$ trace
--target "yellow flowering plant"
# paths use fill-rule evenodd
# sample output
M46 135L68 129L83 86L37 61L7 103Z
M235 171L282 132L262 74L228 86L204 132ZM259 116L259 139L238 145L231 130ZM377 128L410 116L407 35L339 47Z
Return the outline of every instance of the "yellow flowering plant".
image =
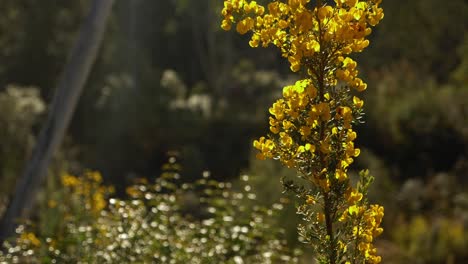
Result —
M154 180L136 179L134 184L127 188L127 195L119 198L110 198L112 187L103 186L101 174L89 171L80 176L63 174L61 178L62 187L66 194L62 200L49 200L48 205L55 210L61 219L60 226L48 234L44 234L37 222L28 221L16 227L16 236L9 239L0 246L0 263L192 263L196 264L209 263L298 263L302 252L289 248L282 229L273 228L273 220L282 208L281 204L271 204L272 209L257 205L256 196L252 189L247 175L242 175L238 190L232 183L215 181L207 171L200 180L188 183L184 182L180 165L173 156L163 167L163 173Z
M383 207L379 205L370 205L365 197L372 178L367 171L361 172L359 181L355 185L350 181L348 169L361 151L353 145L357 135L352 126L362 122L364 102L356 95L368 87L358 76L357 62L348 56L354 52L360 52L369 45L368 35L384 16L379 0L336 0L332 1L290 0L272 1L265 6L254 1L240 0L224 0L223 17L221 28L229 31L234 25L237 32L241 34L252 32L249 44L253 48L273 45L280 49L281 55L289 61L290 69L302 77L295 84L284 87L282 97L275 102L269 110L270 135L254 141L254 147L259 150L258 159L270 158L279 160L287 167L296 169L300 177L307 183L303 186L291 181L283 181L286 190L294 192L303 202L297 209L305 221L299 228L299 236L315 249L319 263L379 263L381 259L372 243L383 230L380 226L383 216Z

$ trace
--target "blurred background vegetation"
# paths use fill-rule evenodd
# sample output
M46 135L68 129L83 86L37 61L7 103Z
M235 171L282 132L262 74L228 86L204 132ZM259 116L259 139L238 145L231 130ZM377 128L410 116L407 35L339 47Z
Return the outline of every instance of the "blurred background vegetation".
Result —
M168 151L177 151L181 158L183 181L194 182L207 169L216 180L237 181L241 173L249 174L259 203L268 206L281 199L291 204L276 217L278 227L285 228L288 241L299 248L295 228L294 199L281 194L280 177L293 175L275 162L255 160L251 147L251 140L267 132L268 106L280 95L281 87L294 81L287 65L274 49L256 50L249 47L245 36L224 32L219 28L221 0L177 0L163 1L133 0L117 2L98 58L60 152L56 156L40 201L45 205L51 194L62 195L59 175L64 171L79 174L86 169L101 171L105 184L115 186L117 196L124 195L126 187L136 179L144 177L152 179L160 175ZM385 18L371 37L371 46L357 58L362 76L368 83L365 99L366 123L358 127L358 144L363 151L354 169L369 168L377 180L371 190L371 200L385 205L384 236L377 242L386 263L467 263L468 257L468 108L468 2L464 0L443 1L431 0L397 1L383 0ZM0 173L0 216L29 154L48 109L56 83L89 5L87 0L66 1L1 0L0 5ZM40 213L34 216L39 222L51 217Z

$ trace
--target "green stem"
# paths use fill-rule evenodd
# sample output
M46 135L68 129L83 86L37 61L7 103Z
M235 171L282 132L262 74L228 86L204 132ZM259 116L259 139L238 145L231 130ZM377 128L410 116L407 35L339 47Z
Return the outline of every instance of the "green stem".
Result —
M329 245L328 252L329 264L336 264L336 249L334 233L333 228L332 211L332 204L331 199L329 191L324 191L324 207L325 221L328 239L329 239ZM323 52L322 27L320 19L317 17L318 24L319 28L319 42L321 49L319 56L320 56L320 68L317 74L317 78L319 91L319 98L320 102L325 101L324 94L325 96L325 76L327 60L328 59L325 53ZM323 140L324 138L325 127L325 123L322 119L320 126L320 139ZM320 159L323 165L326 163L322 153L320 153ZM318 0L319 6L323 3Z
M329 238L329 246L330 244L329 253L329 258L330 264L335 264L336 262L336 253L335 249L336 249L335 241L334 237L333 224L331 216L331 207L329 193L327 192L325 193L324 194L324 208L326 227L327 231L327 235Z
M324 191L324 210L326 226L327 234L329 238L329 258L330 264L336 264L336 254L335 249L336 249L333 229L332 212L332 205L330 196L328 191ZM323 102L324 100L325 89L324 84L324 68L321 66L320 75L318 79L319 95L320 101ZM321 121L320 128L320 139L322 140L324 139L325 125L326 125L324 121ZM325 160L323 156L323 153L319 152L320 154L320 158L322 165L326 164Z

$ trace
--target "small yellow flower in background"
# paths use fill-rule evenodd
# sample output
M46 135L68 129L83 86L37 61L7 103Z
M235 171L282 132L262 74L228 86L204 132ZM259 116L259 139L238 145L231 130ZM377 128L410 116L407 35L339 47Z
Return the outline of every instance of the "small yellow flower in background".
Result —
M76 185L80 184L80 180L76 177L69 174L63 174L61 178L62 183L64 186L68 186L72 187L73 186L78 186Z
M20 238L19 238L22 243L29 243L36 247L39 247L41 244L40 240L38 239L34 233L30 232L26 232L21 234Z
M88 171L87 173L86 171L86 176L91 180L97 183L101 183L102 181L102 177L100 173L96 171Z
M136 187L138 186L130 186L126 188L126 192L130 197L134 197L136 198L141 196L142 194L142 192Z
M48 207L51 208L55 208L57 206L57 202L55 200L51 199L49 200L48 201Z

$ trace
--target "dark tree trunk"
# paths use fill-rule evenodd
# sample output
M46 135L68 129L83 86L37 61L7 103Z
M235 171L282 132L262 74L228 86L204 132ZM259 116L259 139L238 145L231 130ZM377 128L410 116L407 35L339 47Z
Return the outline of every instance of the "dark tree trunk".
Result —
M32 155L23 172L22 177L18 179L14 193L0 224L0 242L4 241L7 237L13 235L17 219L24 216L32 206L38 190L47 175L47 169L53 156L60 144L63 138L79 99L88 76L96 57L106 26L114 0L93 0L90 11L83 24L76 43L72 50L67 64L56 89L56 93L51 104L49 115L39 135L37 143L33 151Z

